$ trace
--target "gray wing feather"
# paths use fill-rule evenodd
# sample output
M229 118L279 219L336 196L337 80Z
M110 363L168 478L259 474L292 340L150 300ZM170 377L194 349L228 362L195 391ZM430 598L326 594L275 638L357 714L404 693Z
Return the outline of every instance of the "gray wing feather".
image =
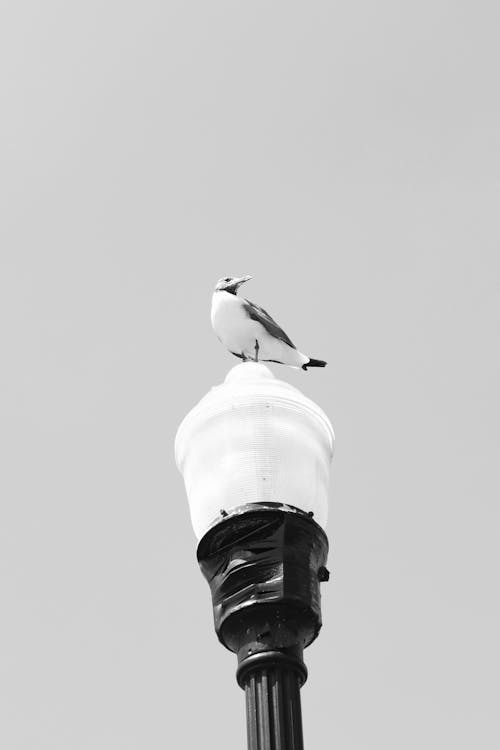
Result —
M266 311L262 308L248 300L245 298L243 306L246 312L251 319L260 323L270 335L282 341L289 346L295 349L296 347L287 335Z

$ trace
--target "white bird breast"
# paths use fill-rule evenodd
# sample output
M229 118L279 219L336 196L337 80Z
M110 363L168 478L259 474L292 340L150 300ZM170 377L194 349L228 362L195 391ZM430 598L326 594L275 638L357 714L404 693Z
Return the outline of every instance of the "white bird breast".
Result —
M223 291L213 293L211 319L214 330L224 345L231 351L237 354L245 353L249 357L255 356L255 339L259 337L258 324L250 319L244 309L242 299L236 295Z

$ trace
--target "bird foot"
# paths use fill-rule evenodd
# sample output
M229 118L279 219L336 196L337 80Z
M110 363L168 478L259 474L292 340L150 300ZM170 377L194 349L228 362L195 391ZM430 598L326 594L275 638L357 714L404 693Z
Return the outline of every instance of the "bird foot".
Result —
M259 361L258 357L259 349L260 348L259 345L257 338L255 341L255 362L257 362Z

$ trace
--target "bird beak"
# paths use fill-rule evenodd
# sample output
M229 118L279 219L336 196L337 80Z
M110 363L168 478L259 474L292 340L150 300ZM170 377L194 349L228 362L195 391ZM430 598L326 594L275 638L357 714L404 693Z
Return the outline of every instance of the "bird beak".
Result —
M237 288L242 284L248 281L252 278L249 274L244 276L237 279L233 282L233 285Z

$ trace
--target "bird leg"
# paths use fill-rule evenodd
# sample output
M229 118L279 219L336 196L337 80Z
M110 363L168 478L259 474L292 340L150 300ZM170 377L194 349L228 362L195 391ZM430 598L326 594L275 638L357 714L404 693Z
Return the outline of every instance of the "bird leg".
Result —
M259 344L257 338L255 341L255 362L256 362L260 361L258 360Z

